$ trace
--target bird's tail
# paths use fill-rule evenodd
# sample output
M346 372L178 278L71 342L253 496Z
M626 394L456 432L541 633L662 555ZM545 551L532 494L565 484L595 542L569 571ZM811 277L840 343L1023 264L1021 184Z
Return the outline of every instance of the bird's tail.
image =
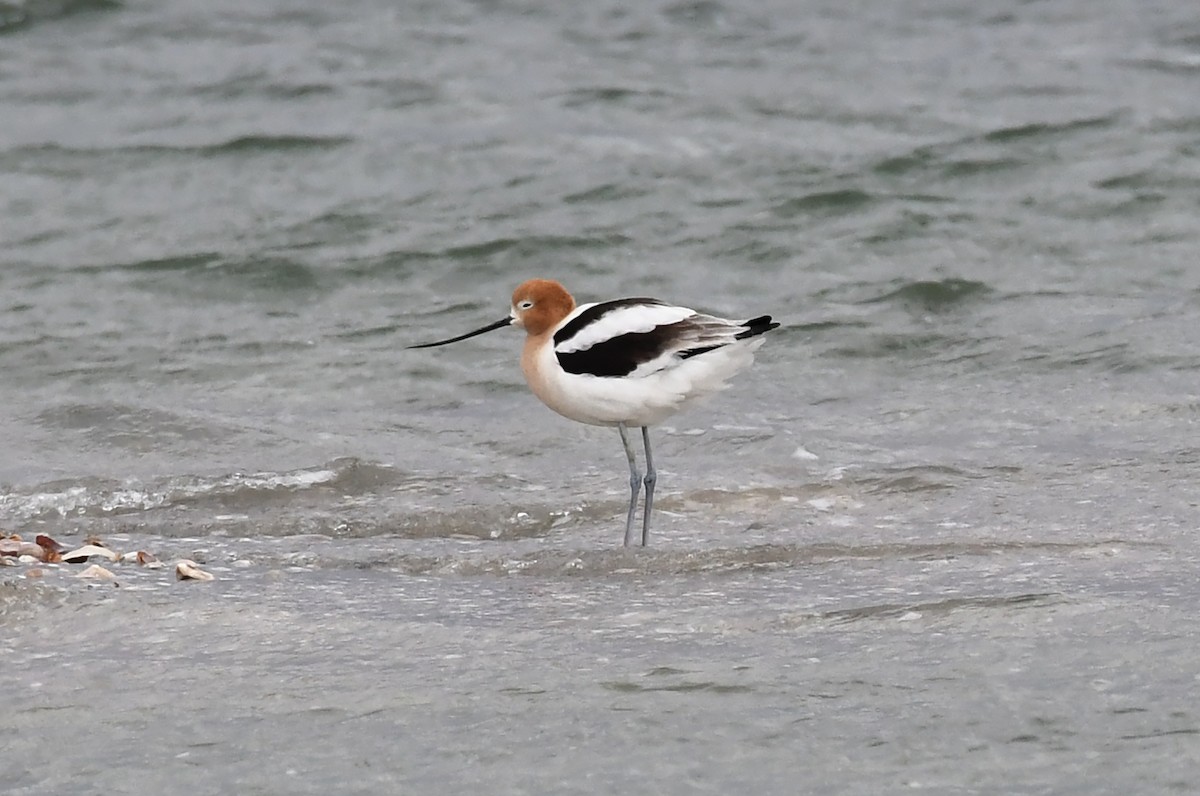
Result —
M735 338L740 340L757 336L763 334L780 326L779 322L773 322L770 315L764 315L751 319L747 320L741 323L743 330L736 334Z

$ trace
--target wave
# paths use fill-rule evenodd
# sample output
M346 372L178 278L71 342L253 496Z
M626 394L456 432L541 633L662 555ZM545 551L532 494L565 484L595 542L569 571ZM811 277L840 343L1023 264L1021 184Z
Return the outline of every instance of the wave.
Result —
M1073 134L1082 130L1108 129L1118 124L1121 119L1121 114L1115 113L1098 116L1075 119L1057 123L1035 122L1009 126L1002 126L983 134L981 140L988 142L1005 143L1020 140L1056 138L1061 136Z
M339 494L359 492L387 479L393 471L383 466L365 464L355 459L340 459L323 466L283 472L233 473L218 477L178 476L151 483L125 482L97 479L52 482L29 489L8 489L0 493L0 518L10 523L127 515L180 506L207 507L216 512L235 507L247 508L278 502L279 497L322 487L338 490Z
M883 303L899 305L907 309L914 309L922 313L944 313L992 296L996 291L984 282L959 278L948 278L939 280L919 280L906 282L884 294L861 302L867 304Z
M846 214L856 212L879 199L875 195L859 189L848 188L815 192L784 200L771 208L771 212L782 218L792 218L803 215L816 214Z
M114 262L73 266L70 271L83 274L125 272L133 276L140 286L167 293L177 292L185 293L191 301L201 294L207 299L237 303L262 299L289 298L295 294L318 290L323 286L321 272L301 259L267 254L243 258L232 258L213 252L193 252L126 262Z
M352 137L340 136L274 135L252 133L209 143L179 144L145 143L106 147L74 147L52 143L22 146L0 153L5 157L12 157L27 165L33 159L46 157L57 162L68 158L124 155L143 156L149 154L219 157L227 155L289 153L299 150L318 150L335 148L354 142Z
M112 11L122 8L123 4L114 0L27 0L23 2L0 2L0 35L7 35L40 23L55 21L83 14Z
M965 557L1034 552L1065 555L1097 549L1109 549L1124 542L1113 540L1078 543L1015 542L1000 540L983 540L972 542L949 542L922 544L880 544L850 545L823 543L808 545L767 544L737 548L679 549L666 546L636 550L617 547L597 550L551 550L509 555L463 552L441 556L421 556L400 552L379 554L368 563L356 562L355 567L385 568L413 575L511 576L638 577L658 575L730 574L752 571L786 570L853 561L948 560ZM880 612L896 611L903 606L878 606Z
M1030 146L1058 144L1062 138L1088 132L1108 130L1121 122L1121 114L1115 113L1056 122L1035 122L1002 126L976 134L933 144L923 144L905 153L886 156L873 164L869 171L881 177L927 176L931 178L958 179L1013 172L1038 166L1044 161L1031 153Z
M584 532L611 525L615 529L625 505L624 496L569 502L524 490L502 477L457 477L403 469L353 458L342 458L317 466L281 472L231 473L217 476L181 475L148 482L90 478L56 481L29 487L0 489L0 526L22 531L33 525L47 532L93 532L102 534L136 526L151 526L162 536L241 535L275 537L317 533L344 540L391 536L409 539L522 540ZM822 497L849 489L866 494L913 494L956 488L981 474L952 468L902 467L839 475L836 485L821 483L746 488L734 491L707 488L660 496L659 510L682 513L767 515L805 499L818 509L838 499Z

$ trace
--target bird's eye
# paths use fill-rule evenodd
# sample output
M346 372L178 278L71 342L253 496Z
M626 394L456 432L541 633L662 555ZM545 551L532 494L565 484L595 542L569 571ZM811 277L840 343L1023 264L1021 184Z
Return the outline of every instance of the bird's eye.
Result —
M517 308L520 310L530 310L533 306L533 301L527 299L518 303Z

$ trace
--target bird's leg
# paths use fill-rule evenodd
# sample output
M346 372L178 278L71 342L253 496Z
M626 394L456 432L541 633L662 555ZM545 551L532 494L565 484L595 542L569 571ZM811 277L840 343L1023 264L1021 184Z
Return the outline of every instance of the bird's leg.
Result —
M642 547L646 546L648 542L651 514L656 480L656 472L653 462L650 441L648 433L648 427L643 426L641 430L645 449L646 473L644 479L645 489L644 516L642 534Z
M638 470L634 451L630 444L626 426L622 423L618 427L630 469L630 479L631 497L627 517L624 546L632 546L634 537L633 527L636 505L642 477Z

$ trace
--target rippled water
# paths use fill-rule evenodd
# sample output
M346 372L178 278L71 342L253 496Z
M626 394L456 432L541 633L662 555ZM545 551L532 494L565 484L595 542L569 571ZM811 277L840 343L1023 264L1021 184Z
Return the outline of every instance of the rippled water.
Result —
M9 2L0 18L0 530L192 559L218 577L213 583L176 582L171 570L112 564L119 586L78 579L79 565L0 566L3 789L14 793L191 792L817 792L1189 793L1200 773L1198 485L1200 397L1200 156L1200 21L1183 2L846 4L757 2L388 4ZM402 347L472 329L505 314L511 288L532 275L559 278L583 301L646 294L736 318L769 312L784 323L731 391L655 430L660 509L650 550L620 549L627 473L616 433L558 419L527 393L517 367L518 335L501 332L431 353Z

